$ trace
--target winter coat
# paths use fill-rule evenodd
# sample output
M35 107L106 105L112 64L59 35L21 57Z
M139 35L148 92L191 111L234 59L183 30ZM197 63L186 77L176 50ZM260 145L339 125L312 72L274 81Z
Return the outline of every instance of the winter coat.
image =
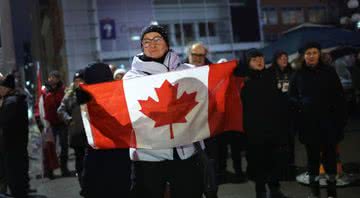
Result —
M276 81L276 86L278 90L280 95L279 98L278 117L281 121L283 126L287 129L289 133L293 133L293 123L291 118L290 103L288 92L290 81L291 75L292 77L293 71L289 64L284 70L280 70L279 66L275 65L273 65L273 66L269 68L274 74Z
M277 87L275 76L273 70L266 69L259 71L249 70L243 87L241 93L241 97L243 105L243 118L244 130L248 138L248 144L262 144L266 141L270 141L276 144L287 144L288 136L287 128L282 124L279 112L279 109L281 105L280 98L280 93Z
M54 126L64 124L63 122L59 117L57 113L57 110L64 96L64 89L65 89L61 82L54 89L47 86L46 89L42 90L42 95L44 102L45 115L45 119L49 122L51 126Z
M70 142L70 146L74 148L79 147L85 147L87 146L87 142L86 135L82 120L80 106L77 102L76 94L74 89L73 84L62 100L60 105L58 109L57 110L58 115L68 126L68 131Z
M176 53L169 51L165 57L163 64L153 61L144 61L142 58L143 54L140 54L134 57L131 70L126 73L123 79L127 79L156 74L179 70L188 69L192 65L180 64L180 59ZM140 148L136 149L130 148L130 158L135 161L156 161L173 160L173 149L142 149ZM177 147L176 149L180 159L186 159L192 156L196 152L195 148L192 144Z
M6 152L11 152L16 151L21 152L25 152L27 148L28 140L28 132L29 134L28 126L29 122L28 121L28 109L26 100L26 96L17 92L11 92L11 93L3 97L3 103L0 109L0 128L2 128L3 138L3 147Z
M310 67L305 65L295 72L291 79L289 93L290 99L293 106L294 115L296 115L296 124L299 135L300 141L305 144L337 143L343 139L343 129L346 123L347 118L346 113L344 92L338 76L335 70L331 66L320 64L318 66Z

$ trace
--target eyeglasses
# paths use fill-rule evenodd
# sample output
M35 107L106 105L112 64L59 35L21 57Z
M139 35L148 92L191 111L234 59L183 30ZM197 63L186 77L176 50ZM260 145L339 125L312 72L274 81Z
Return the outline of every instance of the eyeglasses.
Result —
M164 39L160 36L157 36L151 39L143 39L142 42L143 47L149 47L151 43L158 44Z
M206 55L207 54L203 54L191 53L191 56L201 57L205 57Z

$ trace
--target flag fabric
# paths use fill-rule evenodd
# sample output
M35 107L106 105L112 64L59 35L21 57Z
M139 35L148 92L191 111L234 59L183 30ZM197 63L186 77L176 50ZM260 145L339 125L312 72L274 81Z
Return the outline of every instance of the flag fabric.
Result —
M81 85L82 89L89 93L92 97L91 101L81 107L82 111L83 121L89 144L96 149L120 148L139 148L154 149L169 148L188 144L208 138L228 130L242 131L242 109L239 89L243 80L233 77L233 71L237 64L236 60L225 63L215 64L190 69L147 76L131 79L88 85Z

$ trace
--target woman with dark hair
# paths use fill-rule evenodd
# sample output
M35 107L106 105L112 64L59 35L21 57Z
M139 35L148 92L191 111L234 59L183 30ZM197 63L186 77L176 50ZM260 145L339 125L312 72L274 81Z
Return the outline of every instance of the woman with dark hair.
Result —
M309 198L316 198L320 197L319 181L315 181L319 173L320 160L322 161L326 172L328 174L327 189L328 198L333 198L337 196L336 189L336 176L337 172L336 165L336 145L342 140L344 135L343 131L346 121L345 101L343 89L338 76L335 70L321 61L321 48L319 43L312 42L305 45L302 53L304 60L300 68L293 75L290 82L289 95L298 119L296 120L299 134L300 141L305 145L308 158L308 164L307 166L310 178L310 185L311 191Z
M287 145L284 147L282 155L278 156L284 161L281 177L287 180L291 180L295 179L295 167L294 162L295 164L294 149L294 132L290 118L290 107L288 94L289 84L290 78L293 72L291 66L288 61L288 54L284 51L279 51L274 54L272 64L270 68L273 72L276 79L276 85L280 95L279 100L279 111L278 115L279 115L278 119L281 120L283 127L287 134L288 140Z

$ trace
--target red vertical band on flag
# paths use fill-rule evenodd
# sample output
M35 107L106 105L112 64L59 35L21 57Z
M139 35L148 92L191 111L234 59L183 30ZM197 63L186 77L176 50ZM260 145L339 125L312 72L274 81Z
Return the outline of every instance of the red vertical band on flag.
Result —
M136 138L132 126L126 102L123 86L123 81L113 81L115 82L110 82L92 85L81 85L81 88L90 93L93 99L88 104L88 113L91 126L91 131L95 148L107 149L108 148L123 148L136 147Z
M241 104L240 99L239 90L236 85L236 80L232 76L233 71L237 64L237 61L230 61L230 62L219 64L213 64L209 66L208 85L209 106L208 111L209 127L211 136L221 133L226 130L242 131L242 117Z
M37 62L36 69L37 86L36 96L35 107L34 111L35 117L39 117L40 115L39 104L40 98L42 94L42 90L41 73L40 66L39 62Z

